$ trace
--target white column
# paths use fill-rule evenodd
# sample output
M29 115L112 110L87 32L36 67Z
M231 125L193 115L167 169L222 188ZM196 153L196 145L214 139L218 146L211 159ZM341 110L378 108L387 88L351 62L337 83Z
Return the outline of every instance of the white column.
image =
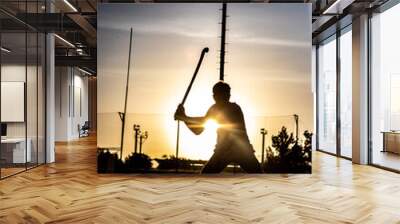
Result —
M354 163L361 164L368 164L368 15L361 15L360 17L353 19L352 30L352 97L353 95L352 104L352 159Z
M313 119L313 133L314 133L312 137L312 150L316 151L316 138L317 122L316 118L317 116L317 100L316 77L317 73L316 69L317 67L316 62L317 64L316 57L316 53L317 49L315 45L312 45L312 54L311 61L312 67L311 72L312 76L311 81L311 85L313 96L313 114L314 112Z
M46 71L47 74L46 79L46 83L47 87L46 92L46 101L47 105L46 110L46 142L47 146L46 151L46 163L50 163L55 161L55 147L54 143L55 125L55 51L54 34L47 34L46 39L46 48L47 46L46 59L47 64Z
M71 82L72 76L71 67L60 66L55 69L55 87L56 85L55 92L55 141L67 141L71 140L70 132L71 126L70 128L71 122L71 106L70 104L72 100L71 95L72 95L71 91L72 89Z
M50 163L55 162L55 146L54 142L55 128L55 45L54 34L50 33L46 35L46 163ZM54 11L54 7L51 1L46 1L47 12L51 12Z

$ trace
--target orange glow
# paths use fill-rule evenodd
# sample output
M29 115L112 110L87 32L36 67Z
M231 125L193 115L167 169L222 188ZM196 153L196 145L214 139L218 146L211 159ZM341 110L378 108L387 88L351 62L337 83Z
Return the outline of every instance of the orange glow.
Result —
M196 135L191 132L186 126L183 122L181 122L180 141L180 157L208 160L211 156L213 152L217 137L217 130L219 125L214 119L208 119L204 125L204 131L200 135ZM176 146L176 131L171 131L173 132L169 132L169 136L168 138L172 147ZM168 119L167 122L171 130L176 130L176 122L171 121L171 119Z
M208 119L204 125L204 126L207 131L211 131L214 132L218 130L216 129L218 129L220 125L214 120L212 119Z

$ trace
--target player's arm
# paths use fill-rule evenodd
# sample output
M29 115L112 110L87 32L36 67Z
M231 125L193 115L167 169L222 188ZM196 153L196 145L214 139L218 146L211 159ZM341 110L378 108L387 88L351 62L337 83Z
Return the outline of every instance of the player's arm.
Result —
M236 121L236 125L235 123L236 127L235 128L246 130L246 128L244 116L243 112L240 106L236 104L235 103L236 107L236 116L237 120Z
M194 117L188 116L186 115L184 107L181 105L179 105L175 113L175 120L178 120L183 121L192 132L197 135L201 134L204 130L204 125L207 119L207 115L202 117Z

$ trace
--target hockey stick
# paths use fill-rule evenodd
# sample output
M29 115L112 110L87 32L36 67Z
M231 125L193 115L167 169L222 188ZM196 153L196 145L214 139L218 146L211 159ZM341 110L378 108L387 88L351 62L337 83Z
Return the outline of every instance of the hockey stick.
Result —
M201 65L204 57L205 55L209 50L207 47L203 49L201 53L200 58L197 65L191 80L189 85L186 90L185 94L181 102L181 105L184 105L185 102L191 89L198 72ZM176 149L176 172L178 171L178 167L179 163L178 162L179 150L179 146L180 128L180 122L178 119L177 124L177 130Z

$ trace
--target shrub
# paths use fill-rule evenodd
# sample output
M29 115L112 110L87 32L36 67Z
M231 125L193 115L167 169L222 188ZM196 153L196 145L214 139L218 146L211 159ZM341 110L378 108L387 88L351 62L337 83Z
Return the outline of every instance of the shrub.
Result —
M286 128L282 127L281 131L279 132L277 136L272 136L272 147L268 147L264 164L262 164L265 173L311 173L311 145L312 133L305 131L304 134L305 140L303 145L299 144L298 140L295 140L292 133L289 135Z
M173 155L168 156L163 154L162 159L155 159L158 163L159 164L157 168L158 169L162 169L166 170L171 169L190 169L192 168L191 163L192 165L192 161L184 158L180 158L176 159L177 158Z
M126 158L124 162L120 159L116 153L111 153L109 149L98 149L97 162L97 173L123 173L132 172L151 169L152 165L151 158L144 154L133 153Z
M108 173L121 172L122 169L123 171L123 164L116 153L112 153L107 149L98 149L97 162L97 172L100 173Z
M139 153L132 153L132 154L127 157L126 157L124 165L125 165L125 169L128 171L137 170L147 170L151 168L152 166L152 160L148 155Z

